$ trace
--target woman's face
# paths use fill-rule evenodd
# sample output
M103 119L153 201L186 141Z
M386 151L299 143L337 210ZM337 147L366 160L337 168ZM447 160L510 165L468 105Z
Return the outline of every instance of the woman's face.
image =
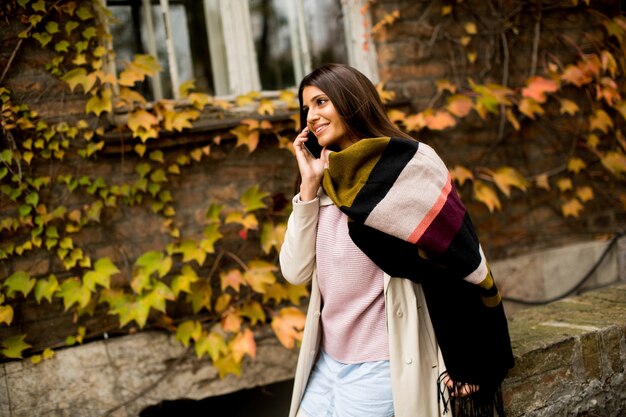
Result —
M348 138L345 126L333 104L325 93L315 86L306 86L303 90L303 109L308 110L307 117L307 126L312 133L316 136L319 144L324 148L335 144L341 151L355 142Z

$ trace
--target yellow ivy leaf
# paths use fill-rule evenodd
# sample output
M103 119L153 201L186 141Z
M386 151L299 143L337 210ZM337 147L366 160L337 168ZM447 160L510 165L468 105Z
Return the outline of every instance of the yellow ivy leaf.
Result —
M396 109L392 109L388 111L387 110L387 115L390 120L394 123L402 122L406 116L406 113L402 111Z
M562 114L566 114L572 115L576 114L579 110L579 106L573 101L568 99L560 99L560 113Z
M53 357L55 354L54 350L53 350L50 348L45 348L42 355L44 360L47 360Z
M493 174L493 178L495 183L500 190L508 197L510 197L510 188L515 187L525 192L529 184L525 177L522 175L515 169L511 167L504 166L497 169Z
M222 293L216 300L214 310L215 308L216 313L221 313L226 310L230 304L232 298L230 294L226 293Z
M201 248L208 253L214 253L215 251L214 245L217 241L223 237L223 236L219 230L220 225L217 223L213 223L208 225L207 225L203 231L203 233L206 238L201 241Z
M474 63L476 62L478 56L476 52L472 51L470 52L468 52L467 55L468 61L473 64Z
M576 192L577 197L583 202L591 201L594 197L593 189L589 186L585 186L581 187L578 187L576 191Z
M242 361L244 354L254 358L256 357L256 344L253 332L249 328L245 328L245 329L234 337L230 343L230 346L234 360L238 362Z
M258 220L254 214L247 214L245 215L241 212L231 212L226 216L225 220L225 224L236 223L241 224L245 230L256 229L258 228Z
M440 92L448 91L453 94L457 91L457 87L448 80L446 79L440 79L436 81L437 91Z
M188 99L196 109L201 110L205 107L213 102L213 100L209 95L202 93L191 93L188 95Z
M249 269L244 272L243 278L254 291L263 294L266 290L267 286L274 284L276 282L276 278L272 272L278 271L276 265L262 260L253 260L248 263Z
M176 329L175 337L183 346L188 347L191 340L197 341L201 338L202 334L202 327L200 322L196 320L187 320L178 325Z
M288 349L294 349L296 342L302 340L304 325L307 317L298 309L294 307L284 307L272 319L271 327L281 344Z
M275 111L273 102L269 99L262 99L257 110L258 113L262 115L266 114L269 115L274 115Z
M461 44L461 45L466 46L470 43L472 38L469 36L462 36L459 40Z
M577 198L573 198L568 201L562 205L562 213L564 217L571 217L578 218L580 212L584 207Z
M207 311L211 311L211 306L212 288L209 282L203 280L199 280L192 283L191 286L191 293L187 295L187 300L191 301L194 314L198 313L202 308L206 308Z
M461 165L457 165L449 171L453 179L459 183L459 186L461 186L468 180L473 181L474 177L473 173L465 167Z
M286 223L281 223L275 226L272 222L267 222L263 224L260 235L261 247L265 254L269 254L272 248L276 248L276 251L279 252L281 247L284 240L284 236L286 231Z
M569 159L567 167L570 172L573 172L577 174L586 167L586 165L584 161L580 158L576 157L573 157Z
M592 133L587 136L586 141L587 145L592 149L596 149L600 142L600 141L599 137L595 134Z
M110 284L110 277L121 272L108 257L99 259L95 264L93 271L87 271L83 277L83 283L90 291L95 292L97 284L105 288L109 288Z
M156 128L158 121L154 115L142 109L139 109L129 114L127 125L132 132L134 137L138 137L144 144L149 138L158 138L158 132Z
M495 190L490 186L481 181L477 180L473 184L473 191L474 199L486 205L490 212L501 209L501 203L499 199Z
M603 166L616 176L620 176L621 174L626 173L626 155L620 152L616 151L609 151L601 157L601 162Z
M259 130L250 130L248 126L243 124L233 129L231 129L230 132L237 137L237 147L244 145L248 147L248 152L253 152L258 145L259 139Z
M395 92L393 91L388 90L390 91L384 89L384 83L381 82L376 84L376 88L377 92L383 103L387 103L389 102L395 98Z
M266 192L261 192L259 189L259 185L255 183L255 185L245 190L240 199L240 201L243 206L245 212L250 212L259 209L268 207L262 200L270 194Z
M200 359L204 354L205 352L208 353L211 358L214 362L219 359L220 355L226 354L228 352L228 348L225 342L223 337L219 334L214 332L207 333L203 333L199 340L196 341L195 348L196 354Z
M441 16L445 16L451 14L452 10L452 6L448 5L446 5L441 7Z
M104 89L101 94L97 94L91 97L88 101L85 109L87 113L94 113L97 117L103 112L112 112L112 102L111 97L112 93L110 89Z
M520 131L520 125L512 110L513 109L507 108L506 113L507 120L509 121L516 131Z
M241 308L241 316L248 318L253 326L259 322L264 323L266 319L266 316L262 306L258 301L250 300L245 302Z
M595 129L599 130L604 133L607 133L609 129L613 127L613 123L609 115L602 109L598 109L594 114L589 117L589 121L590 125L589 130L592 131Z
M558 180L557 181L557 186L562 193L573 189L573 185L571 179L569 178L562 178Z
M286 286L278 282L277 282L272 285L266 288L266 292L263 294L262 299L263 303L266 304L271 300L275 300L275 304L279 304L283 300L288 298Z
M118 97L120 100L131 106L135 103L146 104L145 98L139 93L135 90L125 87L121 87Z
M464 25L465 32L471 35L473 35L477 34L477 27L475 23L473 22L469 22Z
M547 174L540 174L535 177L535 183L537 187L542 188L546 190L550 190L551 188L549 182L549 178Z
M213 365L218 371L220 378L223 378L229 374L233 374L240 377L241 371L241 363L235 360L232 355L227 355L219 358L213 361Z
M542 115L546 112L544 110L538 102L531 98L525 98L520 101L519 108L520 112L532 119L534 119L536 114Z
M40 355L35 355L30 358L32 364L33 363L35 365L39 364L42 360L42 356Z
M191 293L191 284L200 280L195 271L192 267L188 265L184 265L182 269L180 274L173 278L171 285L172 291L177 298L180 292Z
M287 295L292 304L299 305L301 298L309 296L308 284L295 285L288 283L286 285Z
M0 305L0 323L4 323L10 326L14 316L14 311L11 305Z

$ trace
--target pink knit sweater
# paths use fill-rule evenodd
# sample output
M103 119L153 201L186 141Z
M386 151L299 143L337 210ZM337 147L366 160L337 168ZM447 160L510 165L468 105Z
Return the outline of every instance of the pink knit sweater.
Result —
M388 338L385 319L384 290L384 273L353 243L348 233L347 216L334 205L320 206L316 248L317 276L323 303L321 320L323 332L322 347L332 358L344 363L356 363L389 359Z

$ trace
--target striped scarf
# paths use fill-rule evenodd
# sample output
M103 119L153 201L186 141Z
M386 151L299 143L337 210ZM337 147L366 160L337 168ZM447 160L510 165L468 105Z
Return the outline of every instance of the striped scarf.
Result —
M504 416L500 384L514 363L507 323L500 297L468 212L458 196L447 168L431 147L419 142L397 138L372 138L361 140L342 151L329 154L322 184L325 191L337 206L350 218L349 233L356 245L390 276L406 278L422 285L434 330L447 368L446 373L458 384L466 383L478 385L480 389L474 394L464 398L440 393L446 409L450 406L453 416L494 416L494 408L500 416Z

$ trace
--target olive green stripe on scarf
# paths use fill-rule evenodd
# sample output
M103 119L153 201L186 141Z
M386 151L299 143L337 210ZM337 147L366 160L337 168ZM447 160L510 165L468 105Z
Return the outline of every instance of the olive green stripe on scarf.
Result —
M349 151L333 152L329 154L329 165L341 167L332 178L328 173L328 169L325 170L322 184L324 189L335 204L345 207L351 207L356 197L366 183L371 172L378 162L390 141L390 137L383 137L379 138L371 138L357 142L349 147ZM341 184L341 187L336 185Z

